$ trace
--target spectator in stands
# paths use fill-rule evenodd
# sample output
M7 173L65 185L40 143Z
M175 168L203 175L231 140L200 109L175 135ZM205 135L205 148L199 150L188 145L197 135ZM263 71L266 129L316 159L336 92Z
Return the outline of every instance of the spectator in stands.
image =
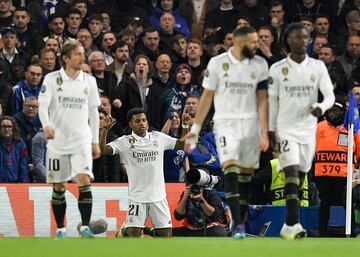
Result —
M214 28L212 29L220 28L232 30L236 27L237 21L240 14L238 10L234 8L232 0L221 0L220 5L216 9L206 13L205 19L204 28Z
M196 115L198 105L200 100L199 95L193 94L194 95L189 95L186 99L185 104L185 108L191 117L191 118L195 118L195 113Z
M92 51L88 58L92 72L93 75L96 79L97 84L99 92L102 95L110 96L110 93L116 85L117 83L117 78L115 74L109 71L105 70L106 67L105 62L105 57L103 53L99 51Z
M186 51L187 49L187 41L184 35L180 34L176 34L173 38L172 40L172 44L171 59L175 67L180 64L185 63L187 63Z
M84 47L86 60L88 60L88 58L91 52L93 51L97 51L98 49L98 47L94 44L93 43L93 39L91 34L88 29L80 29L77 34L77 39L82 45Z
M224 52L230 49L233 45L233 36L232 31L226 31L225 33L224 31L224 36L221 47L221 52Z
M172 48L172 43L174 35L175 18L174 17L171 13L165 12L160 18L160 34L159 32L160 39L159 48L161 52L165 52L170 53Z
M114 130L113 131L112 133L121 136L119 135L123 135L123 128L120 121L124 118L118 114L120 113L118 109L113 109L109 97L102 95L101 97L100 95L101 105L99 109L100 109L104 110L107 114L108 115L112 116L112 124L110 130ZM120 100L119 99L120 103L120 108L122 104Z
M317 59L320 51L321 47L329 43L327 38L321 35L317 35L314 39L312 44L308 46L309 56L310 56Z
M60 44L60 48L61 48L67 43L76 41L72 38L67 36L65 32L65 23L64 19L60 14L54 13L49 16L49 22L48 26L50 30L50 32L48 36L44 38L44 42L45 40L46 42L49 37L53 37L57 39L58 40Z
M21 59L16 59L18 60L14 60L10 65L10 71L11 77L9 81L14 87L17 83L25 78L26 63Z
M360 33L360 10L356 9L349 12L346 17L346 26L344 27L339 28L338 33L337 42L336 40L337 50L337 54L339 55L345 53L347 41L350 36L359 35Z
M322 60L325 64L335 87L335 92L336 94L347 95L348 91L348 86L346 82L346 75L342 66L340 62L335 59L335 54L334 49L331 45L327 44L328 45L324 45L320 48L319 55L319 60Z
M286 13L286 20L289 22L294 22L298 21L304 16L309 16L314 20L317 15L322 14L326 14L327 12L322 3L319 2L314 0L300 0L295 3L289 6L290 7L288 11Z
M5 0L0 2L0 28L5 27L11 26L12 20L12 15L11 11L12 5L12 1L10 0Z
M160 54L155 63L155 71L153 75L153 77L154 81L162 87L164 91L168 90L169 89L173 86L174 80L174 76L171 72L172 66L172 62L170 56L167 54Z
M357 103L358 107L360 107L360 83L357 81L351 81L351 83L350 87L353 93L354 93L355 99Z
M76 39L76 35L80 28L80 27L82 20L81 15L82 17L82 15L79 9L73 8L68 11L66 18L67 29L65 33L67 37L69 37L75 39Z
M113 155L106 155L99 158L93 161L93 166L94 182L110 182L114 183L123 181L125 181L121 179L122 175L120 169L120 156L117 154ZM99 108L99 112L100 132L104 128L103 119L109 114L104 110ZM118 138L118 134L117 136L111 128L105 128L110 129L107 135L107 142L110 142Z
M271 27L275 30L274 37L274 38L278 45L282 45L282 36L287 26L287 24L284 19L285 14L285 10L283 2L279 0L273 0L269 3L271 23L270 21L270 23Z
M273 33L272 35L272 30L270 27L264 26L265 27L260 27L258 31L259 41L259 47L257 51L257 54L265 58L269 66L269 67L276 62L285 57L282 53L281 55L280 49L274 40Z
M17 29L19 41L18 48L27 53L31 56L40 52L44 45L44 41L38 32L34 28L30 22L30 17L28 11L25 7L18 7L14 12L13 19L14 27Z
M50 37L49 37L45 43L45 47L43 48L51 49L53 50L56 56L55 66L54 70L60 69L61 65L60 54L60 44L58 40L54 38Z
M100 15L102 16L103 20L102 24L103 26L102 32L104 33L107 32L112 31L111 28L111 19L110 14L106 11L101 11Z
M159 30L160 28L160 17L165 13L163 12L168 12L170 13L174 16L175 20L175 26L174 31L177 33L181 33L186 36L184 37L189 37L190 35L190 31L187 23L183 17L179 14L179 10L175 10L173 9L174 5L174 1L172 0L158 0L158 4L154 9L153 14L149 19L151 26Z
M316 35L320 35L326 37L328 41L328 43L332 45L335 44L336 44L336 37L330 30L330 23L328 15L320 14L316 16L314 23L314 27Z
M341 55L337 59L342 65L344 69L346 76L347 81L349 80L351 75L351 71L359 64L360 50L360 36L356 35L353 35L348 38L345 54Z
M190 237L227 237L228 234L227 229L228 223L223 204L220 197L214 189L202 188L198 194L191 191L191 185L187 185L174 212L175 219L179 221L184 220L182 227L173 228L173 236Z
M187 0L183 0L179 2L179 13L186 21L190 30L192 38L201 39L202 37L202 32L204 28L204 25L206 13L210 12L216 9L220 5L220 0L203 0L197 1Z
M125 29L128 29L134 32L136 38L140 37L141 35L144 31L144 22L141 18L136 16L131 18L130 19Z
M112 55L111 49L112 45L116 42L116 38L114 33L112 32L106 32L103 34L102 43L102 48L101 48L105 57L105 62L107 67L108 66L114 62L114 59Z
M340 32L346 27L347 23L346 18L349 12L355 10L359 10L360 8L360 1L358 0L345 0L345 2L342 7L336 20L337 28L337 32Z
M12 94L12 84L8 82L9 78L9 72L7 69L7 65L5 61L0 59L0 99L2 106L2 112L5 113L10 113L12 108L8 104L10 97Z
M219 38L216 33L209 34L211 35L206 36L203 42L203 46L204 50L202 57L202 61L206 66L208 62L209 62L211 58L220 54L221 47L220 43L221 43ZM195 83L198 84L198 83L199 82Z
M12 117L8 116L3 116L0 120L0 182L3 183L29 182L28 167L29 163L27 150L26 146L24 142L21 138L15 121Z
M92 75L91 67L86 63L82 63L81 68L82 71L90 75Z
M251 21L251 19L249 17L242 15L241 14L238 18L236 25L237 28L243 27L244 26L248 26L249 28Z
M164 153L164 174L165 182L183 182L185 173L188 171L189 167L188 161L185 153L182 149L176 149L172 150L166 150ZM161 132L166 134L172 137L180 139L186 135L189 131L189 123L191 119L190 115L187 112L185 108L182 116L180 112L170 112L164 125Z
M270 17L268 8L257 0L244 0L242 4L240 4L238 8L241 14L251 17L251 26L258 29L259 27L268 25L270 21Z
M31 151L32 163L34 168L33 173L33 182L40 183L46 183L46 176L47 172L46 161L46 150L47 140L42 130L33 137L32 142L32 147Z
M190 39L187 45L187 52L188 64L191 68L192 72L192 84L198 84L199 78L202 72L202 71L206 69L206 65L202 62L201 57L203 54L203 47L201 41L200 41L196 39Z
M42 126L39 119L38 115L38 111L39 105L37 97L29 97L25 99L23 107L22 112L17 112L13 117L17 123L18 127L21 137L26 144L30 158L31 156L31 151L32 147L31 145L33 137L41 130Z
M119 86L119 91L120 99L122 103L121 111L122 113L122 117L126 117L126 113L131 109L137 107L145 109L147 118L149 123L149 126L157 130L160 130L162 125L161 122L160 108L161 98L162 93L164 90L161 86L154 82L151 76L153 69L151 61L148 57L143 55L140 55L135 58L134 63L134 72L128 80L124 81L126 83ZM129 125L125 119L121 120L123 127L127 127Z
M2 32L2 37L3 45L4 45L2 49L0 49L0 59L5 60L9 68L12 63L19 60L23 61L26 65L30 63L30 55L25 52L17 48L17 44L19 43L18 34L15 28L13 27L6 27Z
M92 14L89 18L88 28L91 34L93 40L93 44L97 46L98 49L101 49L103 33L102 30L102 16L99 14Z
M135 48L134 58L138 55L144 55L148 57L151 61L151 62L155 62L159 54L159 48L160 38L159 33L155 28L149 27L144 30L144 34L142 42L138 42L138 44Z
M45 48L41 50L39 54L39 63L42 69L43 78L46 74L47 74L55 70L56 60L56 55L54 51L51 49Z
M79 10L81 12L81 16L82 22L80 26L80 28L86 28L87 26L88 21L87 16L88 7L87 6L87 0L74 0L72 3L71 8L75 8Z
M117 79L117 86L123 79L127 79L130 75L132 70L132 62L129 56L129 48L127 44L123 41L121 40L117 40L111 47L111 52L113 59L114 57L114 62L106 67L106 70L110 71L116 75ZM116 106L115 106L117 108L121 108Z
M134 52L135 42L136 44L137 39L135 34L132 30L128 29L123 29L125 30L121 30L118 35L118 40L122 40L128 45L129 51L129 56L133 56Z
M40 65L38 64L30 64L27 68L25 74L25 80L19 81L19 82L13 89L12 105L13 110L12 113L14 113L21 112L26 98L33 96L34 97L38 97L39 94L41 89L41 85L39 84L41 80L42 76L42 69Z

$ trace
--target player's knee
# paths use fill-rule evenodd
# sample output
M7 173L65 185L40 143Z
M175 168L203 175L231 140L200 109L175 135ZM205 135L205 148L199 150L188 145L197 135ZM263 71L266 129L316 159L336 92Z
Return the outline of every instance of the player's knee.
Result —
M77 182L79 186L89 185L91 182L89 175L85 174L78 174L76 177Z
M53 190L60 192L61 192L66 190L65 184L63 183L57 183L53 184Z

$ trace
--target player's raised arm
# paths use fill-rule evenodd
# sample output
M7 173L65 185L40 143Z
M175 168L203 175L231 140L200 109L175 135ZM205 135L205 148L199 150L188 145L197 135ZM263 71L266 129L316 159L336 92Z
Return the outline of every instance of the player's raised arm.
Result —
M101 155L108 155L113 154L113 150L111 146L107 145L106 144L107 135L112 123L112 117L109 115L104 118L104 125L102 130L101 130L99 143L100 145Z

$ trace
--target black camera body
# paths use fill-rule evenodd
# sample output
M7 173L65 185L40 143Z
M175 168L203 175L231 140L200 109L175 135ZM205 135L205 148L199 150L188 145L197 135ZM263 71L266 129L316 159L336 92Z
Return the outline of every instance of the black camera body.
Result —
M195 196L199 195L203 191L203 187L195 184L192 184L190 188L191 195L192 194Z

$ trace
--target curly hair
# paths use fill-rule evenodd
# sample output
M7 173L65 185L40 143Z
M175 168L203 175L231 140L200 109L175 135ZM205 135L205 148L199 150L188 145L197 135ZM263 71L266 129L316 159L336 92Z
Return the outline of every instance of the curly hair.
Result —
M15 120L15 119L10 116L5 116L7 115L0 117L0 126L3 120L10 120L12 124L13 128L13 138L15 141L19 141L21 137L20 134L18 126Z

